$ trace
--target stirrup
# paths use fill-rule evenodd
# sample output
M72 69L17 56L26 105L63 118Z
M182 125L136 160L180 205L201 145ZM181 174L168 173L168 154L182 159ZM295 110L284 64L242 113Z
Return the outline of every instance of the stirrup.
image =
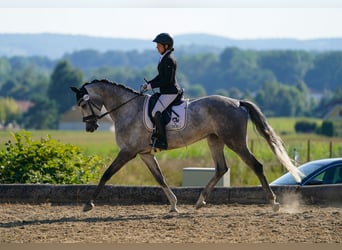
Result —
M156 153L158 153L162 150L161 149L155 146L158 139L157 137L152 137L151 140L152 138L152 143L149 145L152 147L150 152L152 155Z
M150 150L150 154L155 155L153 154L159 153L162 151L158 148L151 147L153 148Z

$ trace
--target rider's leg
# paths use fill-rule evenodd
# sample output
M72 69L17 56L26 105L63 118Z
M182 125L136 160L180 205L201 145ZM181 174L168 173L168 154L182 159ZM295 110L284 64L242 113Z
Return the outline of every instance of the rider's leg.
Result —
M166 135L165 126L162 120L162 117L161 112L158 111L155 115L154 118L154 120L156 128L156 135L157 139L153 145L152 146L156 148L165 149L167 149L167 142Z
M165 94L160 96L155 106L152 111L152 116L153 116L157 132L156 131L157 139L153 145L153 147L163 149L167 149L167 143L165 125L162 120L162 118L161 113L177 98L177 94Z

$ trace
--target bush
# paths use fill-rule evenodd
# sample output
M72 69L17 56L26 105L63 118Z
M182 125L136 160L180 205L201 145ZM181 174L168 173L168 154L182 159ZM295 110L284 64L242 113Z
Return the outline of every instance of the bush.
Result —
M307 133L311 133L315 131L317 126L318 125L314 122L304 121L297 121L295 124L295 131L298 132Z
M41 139L37 141L32 140L29 132L22 131L17 133L12 134L13 138L13 142L10 140L5 144L6 148L0 152L0 183L40 183L63 184L75 184L88 183L98 178L100 174L101 167L104 163L98 156L86 157L82 155L80 148L54 140L49 136L45 139Z
M334 137L334 131L335 131L333 122L331 121L323 121L322 125L319 131L319 135L320 134L332 137L333 135Z

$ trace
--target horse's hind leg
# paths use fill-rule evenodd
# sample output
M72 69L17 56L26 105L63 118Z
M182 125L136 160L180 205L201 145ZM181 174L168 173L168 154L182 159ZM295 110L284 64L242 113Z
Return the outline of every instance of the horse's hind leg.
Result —
M260 181L264 191L266 192L267 198L270 202L272 205L274 211L278 211L280 207L279 203L276 201L276 197L272 190L271 189L266 178L264 174L263 167L263 166L254 156L248 149L246 146L242 151L237 152L239 151L234 150L240 157L254 172L257 176Z
M178 210L176 206L177 204L177 199L175 195L170 188L166 183L165 179L162 173L158 163L154 156L150 154L140 154L140 156L151 172L156 180L159 184L167 197L170 203L170 212L178 212Z
M196 203L196 209L203 207L206 203L205 201L209 194L223 175L228 171L228 168L225 160L224 153L224 143L215 135L211 135L207 138L208 144L208 145L210 149L215 166L215 174L203 190L200 195L197 202Z

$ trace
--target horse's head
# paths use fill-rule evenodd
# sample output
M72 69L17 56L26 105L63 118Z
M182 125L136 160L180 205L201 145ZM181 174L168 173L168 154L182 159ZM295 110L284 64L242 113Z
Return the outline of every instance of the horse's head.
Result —
M100 117L100 113L103 103L95 95L91 96L88 92L84 85L81 88L71 87L71 90L76 93L76 95L77 105L81 108L83 119L84 124L85 122L85 128L87 132L94 132L99 126L97 122L98 118Z

